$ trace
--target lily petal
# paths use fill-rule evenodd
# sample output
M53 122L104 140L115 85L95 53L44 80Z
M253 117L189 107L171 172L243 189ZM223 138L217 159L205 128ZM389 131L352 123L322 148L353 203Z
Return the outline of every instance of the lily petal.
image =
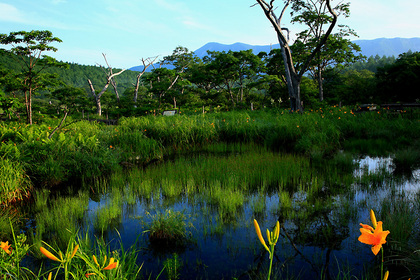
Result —
M103 270L110 270L116 268L118 263L114 261L114 258L110 258L110 262L109 262L108 266L104 267Z
M44 247L40 247L40 249L41 253L45 255L48 258L54 261L61 262L61 260L59 259L54 255L46 249Z
M378 227L377 226L377 222L374 211L371 209L370 212L370 217L374 228Z
M374 228L369 225L364 224L360 223L360 226L362 226L362 228L369 230L373 232L374 232Z
M9 245L8 241L4 242L1 242L0 244L0 248L4 250L7 254L11 255L11 251L9 250L11 246L12 245Z
M95 264L99 267L100 267L100 266L95 255L93 255L93 259Z
M70 259L74 257L79 247L79 245L77 244L74 249L70 257Z
M254 218L254 226L258 237L261 243L268 252L270 252L270 251L265 242L262 236L260 228L257 221Z

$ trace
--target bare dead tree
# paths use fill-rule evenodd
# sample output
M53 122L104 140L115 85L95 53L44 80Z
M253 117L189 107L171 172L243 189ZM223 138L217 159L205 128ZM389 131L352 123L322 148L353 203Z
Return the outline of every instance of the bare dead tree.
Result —
M136 103L138 98L138 91L140 84L140 79L142 75L146 72L147 68L151 65L154 67L153 65L156 60L159 57L157 56L152 59L151 57L150 57L146 59L141 59L143 65L143 69L137 76L137 78L135 86L134 99L133 98L134 103Z
M114 88L118 101L119 99L118 92L117 90L115 81L113 79L114 77L119 75L125 71L127 69L124 69L117 73L113 73L112 67L110 67L107 61L106 56L107 55L103 54L105 60L108 67L108 71L106 72L106 76L107 80L106 83L100 93L96 94L94 87L90 79L88 79L88 83L90 87L93 96L94 96L97 108L97 114L100 116L102 114L101 103L100 99L103 94L108 88L110 84L112 84Z
M286 78L292 111L301 110L302 108L300 93L300 85L303 75L308 69L312 60L326 42L328 37L331 33L337 21L337 15L331 6L330 0L326 0L326 4L329 12L333 17L328 29L324 35L318 42L318 43L306 60L301 66L299 72L294 66L292 54L289 44L289 29L281 27L281 22L285 12L289 5L291 4L292 0L287 0L279 16L274 13L275 8L274 4L275 0L271 0L268 2L264 0L256 0L264 12L266 16L276 31L281 50L285 68ZM285 35L283 31L287 31L287 36Z

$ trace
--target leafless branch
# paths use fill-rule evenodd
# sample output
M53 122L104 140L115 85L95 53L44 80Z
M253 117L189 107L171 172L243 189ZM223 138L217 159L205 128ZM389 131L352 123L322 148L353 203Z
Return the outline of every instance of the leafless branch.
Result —
M154 57L149 57L145 59L142 58L141 60L143 65L143 70L137 75L137 79L136 81L134 97L133 101L137 103L139 84L140 86L140 80L141 76L145 73L147 69L151 64L154 69L154 63L158 57L158 56Z

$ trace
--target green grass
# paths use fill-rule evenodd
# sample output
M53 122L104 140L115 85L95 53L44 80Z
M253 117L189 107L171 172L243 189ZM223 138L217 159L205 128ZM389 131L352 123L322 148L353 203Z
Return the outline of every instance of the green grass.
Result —
M118 246L114 245L112 251L110 244L105 242L100 238L96 238L92 239L89 235L72 234L67 241L66 246L61 249L53 245L43 242L34 250L38 251L38 256L44 262L49 262L49 266L42 266L38 272L38 275L28 279L47 279L48 274L52 273L54 279L86 279L86 274L92 274L89 278L98 279L120 279L129 280L142 279L141 271L142 267L136 264L137 256L139 252L137 248L137 240L130 248L125 249L120 239ZM62 254L64 261L63 263L49 261L37 249L42 246L59 258ZM102 269L111 263L111 258L118 263L117 267L109 270ZM75 252L76 245L79 245L78 249ZM70 257L74 251L74 256ZM97 263L95 261L93 256L95 256Z
M38 243L42 240L47 240L52 245L63 249L67 244L68 240L76 233L81 226L81 222L88 207L89 197L86 192L80 192L70 197L60 196L52 199L47 191L42 191L37 193L35 205L36 207L35 218L36 228L34 229L33 240L34 243Z
M6 206L14 202L20 201L28 197L32 188L31 182L23 166L20 162L7 159L8 158L0 158L0 205L4 205Z
M395 167L396 172L401 173L405 173L410 172L416 168L420 167L420 152L418 149L408 148L406 149L399 150L394 154L393 159L393 163Z
M175 280L180 279L180 275L181 277L179 270L182 268L183 264L179 257L176 253L174 253L171 258L166 259L163 263L164 267L164 270L168 280Z
M146 232L148 235L150 243L154 246L163 247L175 247L184 245L188 242L190 238L188 230L187 220L187 216L182 212L168 209L164 212L157 212L153 215L149 213L149 217L151 221L147 228Z
M395 158L396 164L405 168L404 164L411 164L419 158L409 151L417 151L420 131L417 120L403 114L392 119L386 114L374 112L355 114L348 108L328 107L302 113L289 113L284 110L256 111L238 111L198 115L179 115L171 117L157 116L122 118L117 126L107 126L92 122L84 121L72 122L70 117L65 125L49 140L48 136L60 120L56 119L44 119L42 123L30 126L12 122L5 122L0 125L0 157L20 164L22 171L29 176L32 185L54 186L79 178L95 178L120 170L122 166L145 165L176 153L205 151L210 144L242 144L249 143L278 151L301 154L316 159L333 158L338 150L343 149L354 154L384 155L399 150Z

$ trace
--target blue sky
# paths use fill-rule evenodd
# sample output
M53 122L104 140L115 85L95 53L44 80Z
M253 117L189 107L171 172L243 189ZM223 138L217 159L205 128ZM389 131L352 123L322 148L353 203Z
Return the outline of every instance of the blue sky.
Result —
M51 30L54 36L58 37L64 41L56 45L58 52L50 55L60 60L88 65L104 64L102 53L106 54L109 62L113 67L126 68L141 64L141 58L170 55L177 46L183 46L193 51L210 42L229 44L240 42L255 45L277 44L276 34L259 6L249 7L257 2L253 0L83 0L0 0L0 33L9 33L14 31ZM420 0L350 0L351 18L339 19L339 24L347 24L356 31L360 39L389 38L400 37L405 38L420 37L420 22L418 15L420 8ZM298 31L299 27L288 24L290 18L284 18L282 23L293 31ZM277 0L279 5L281 10L283 1ZM333 5L340 1L334 0Z

